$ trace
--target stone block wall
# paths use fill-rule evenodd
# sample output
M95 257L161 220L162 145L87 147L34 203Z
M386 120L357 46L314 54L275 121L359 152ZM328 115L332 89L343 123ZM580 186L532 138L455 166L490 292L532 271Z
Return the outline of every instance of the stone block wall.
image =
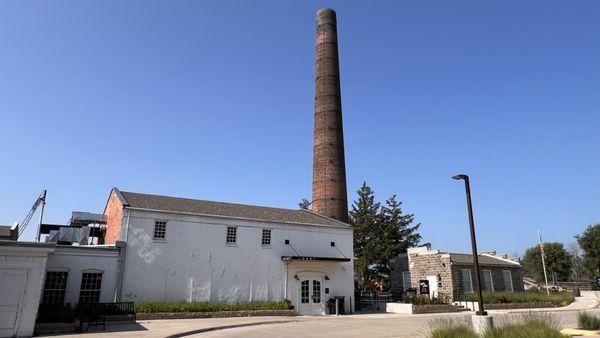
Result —
M495 292L502 292L506 291L505 288L503 274L503 270L510 270L512 275L513 291L516 292L524 292L522 273L522 269L519 267L508 267L490 266L480 265L480 270L482 274L484 270L490 270L492 273L492 280ZM470 265L452 265L452 278L455 286L454 297L458 297L458 294L464 293L464 287L462 277L462 269L470 269L472 281L474 291L477 287L477 280L475 274L474 266ZM483 282L483 274L481 278L482 284Z
M451 298L453 295L453 282L450 258L449 254L445 254L436 252L430 252L426 253L409 253L409 264L411 276L411 282L412 286L418 288L420 280L425 280L429 276L433 275L438 276L438 297L442 298L446 297Z
M403 284L403 280L402 273L409 270L408 256L406 254L402 254L390 260L390 269L391 267L390 275L391 291L394 296L398 296L404 291Z

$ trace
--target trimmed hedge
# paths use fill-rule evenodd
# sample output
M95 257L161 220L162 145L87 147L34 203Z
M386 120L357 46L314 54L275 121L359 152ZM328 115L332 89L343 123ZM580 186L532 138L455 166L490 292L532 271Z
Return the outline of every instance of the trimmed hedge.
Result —
M290 308L289 302L275 302L271 301L263 302L233 303L190 302L189 302L181 301L183 302L142 302L136 303L136 313L168 313L191 312L206 312L229 311L243 311L266 310L289 310Z
M498 292L483 292L484 303L493 304L516 303L551 303L557 306L565 306L571 303L575 300L573 293L569 292L552 293L548 295L544 292L522 292L518 293ZM467 301L477 301L477 296L473 292L467 295Z

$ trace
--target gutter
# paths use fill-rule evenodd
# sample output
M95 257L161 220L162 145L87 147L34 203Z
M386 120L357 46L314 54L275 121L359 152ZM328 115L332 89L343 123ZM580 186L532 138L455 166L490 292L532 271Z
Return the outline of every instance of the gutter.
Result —
M118 267L116 288L115 292L114 301L122 301L122 290L124 275L125 264L126 250L126 246L128 238L130 219L131 210L127 209L128 213L127 214L127 219L125 227L125 232L124 241L117 241L115 244L119 249Z

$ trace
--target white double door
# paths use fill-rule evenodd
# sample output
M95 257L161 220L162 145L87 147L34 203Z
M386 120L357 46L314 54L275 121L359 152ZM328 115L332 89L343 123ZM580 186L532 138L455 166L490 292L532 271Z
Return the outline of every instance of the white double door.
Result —
M324 315L323 283L323 280L316 277L302 279L300 280L298 313L305 315Z
M25 294L25 288L27 284L28 270L14 269L6 269L0 268L0 337L11 337L17 335L18 327ZM27 320L34 320L34 318L30 318Z

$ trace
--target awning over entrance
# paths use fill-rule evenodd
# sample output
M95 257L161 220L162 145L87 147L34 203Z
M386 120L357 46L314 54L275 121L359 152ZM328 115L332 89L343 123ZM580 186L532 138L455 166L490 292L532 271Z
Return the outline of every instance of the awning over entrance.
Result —
M321 261L340 262L350 262L350 258L330 257L326 257L306 256L282 256L281 259L286 262L297 261Z

